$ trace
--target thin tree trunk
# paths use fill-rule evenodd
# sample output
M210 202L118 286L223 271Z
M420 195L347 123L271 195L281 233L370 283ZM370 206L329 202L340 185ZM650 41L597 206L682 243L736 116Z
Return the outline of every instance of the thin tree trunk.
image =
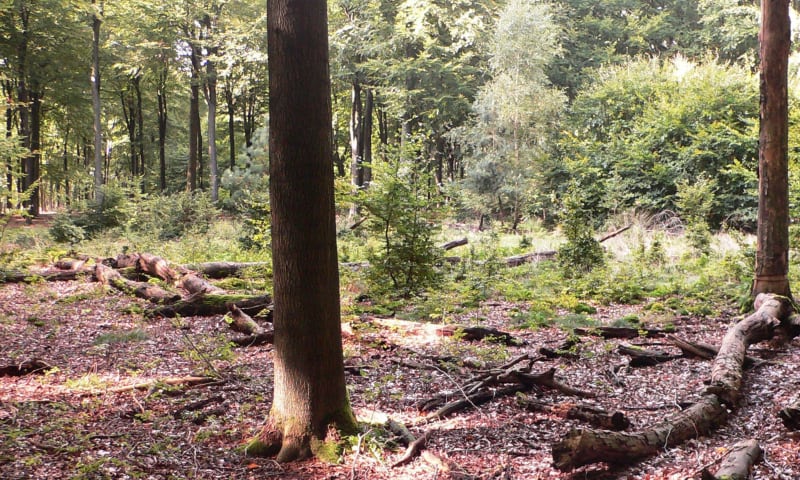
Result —
M194 66L200 62L198 61L195 46L192 46L192 67L189 121L189 156L187 168L187 191L194 192L197 188L197 171L199 147L198 140L200 128L199 118L199 79L196 69L200 65Z
M225 94L228 117L229 152L229 167L232 171L236 165L235 138L235 111L234 96L230 85L226 83L225 90Z
M159 183L160 191L164 192L166 189L166 156L165 149L167 129L168 114L166 90L166 85L168 69L165 63L159 73L157 90L158 112L159 173Z
M26 188L30 189L30 196L28 200L28 213L33 217L39 216L40 211L42 190L39 183L40 179L41 145L41 130L42 118L41 87L34 83L30 93L31 109L31 139L30 143L31 147L30 154L26 158Z
M97 11L93 12L92 27L93 34L92 47L92 60L91 83L93 114L94 144L94 179L95 197L97 204L102 205L104 198L103 187L104 183L103 168L103 142L101 118L101 108L100 89L101 83L99 53L100 31L104 7L104 0L100 0L99 6ZM92 5L97 5L97 0L92 0Z
M209 182L211 190L211 198L212 202L217 202L219 187L217 158L216 137L217 88L216 69L213 60L207 58L206 63L207 73L205 94L208 109L207 114L208 144ZM216 54L213 50L211 54Z
M760 34L761 81L760 86L759 193L756 265L752 294L773 293L787 297L791 296L788 278L789 261L788 164L788 82L787 77L790 40L789 0L766 0L761 2L761 12L762 22Z
M137 132L135 139L138 152L138 158L140 163L138 171L141 176L140 183L141 192L145 193L145 158L144 141L143 118L143 112L141 86L141 76L138 72L133 81L133 85L136 98L136 109L135 107Z

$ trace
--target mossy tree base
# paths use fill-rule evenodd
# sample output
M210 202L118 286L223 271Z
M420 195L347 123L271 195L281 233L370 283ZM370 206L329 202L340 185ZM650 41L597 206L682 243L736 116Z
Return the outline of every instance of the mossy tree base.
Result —
M343 420L327 422L314 428L309 423L300 421L296 418L282 422L277 421L272 416L256 437L250 440L245 447L245 454L252 457L274 457L277 462L283 463L315 457L326 462L333 463L337 461L340 453L341 444L340 437L357 433L358 426L348 406L341 416Z

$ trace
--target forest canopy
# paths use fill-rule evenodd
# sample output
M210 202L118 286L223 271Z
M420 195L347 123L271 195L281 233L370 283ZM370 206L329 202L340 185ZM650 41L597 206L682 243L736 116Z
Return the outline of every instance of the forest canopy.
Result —
M754 222L757 127L757 3L731 0L640 2L589 2L581 0L425 1L342 0L328 3L334 124L334 166L341 181L361 190L393 169L372 170L372 164L397 158L431 174L459 218L498 222L513 229L522 219L537 219L551 225L558 223L567 191L581 191L595 225L631 209L644 212L680 211L679 199L685 189L702 188L710 198L703 220L713 228L728 226L752 230ZM113 204L93 206L94 200L136 196L196 192L224 208L241 211L264 200L266 153L266 24L263 4L250 1L185 0L163 4L140 0L110 3L14 0L0 7L0 75L5 96L2 151L4 208L23 207L29 211L113 209ZM93 119L90 82L93 42L98 51L99 121ZM798 96L797 62L792 60L790 97ZM352 213L353 194L340 196L340 206ZM796 152L791 151L791 173L798 176ZM796 139L798 126L793 113L790 135ZM95 194L97 178L108 197ZM96 157L95 131L100 131L100 151Z

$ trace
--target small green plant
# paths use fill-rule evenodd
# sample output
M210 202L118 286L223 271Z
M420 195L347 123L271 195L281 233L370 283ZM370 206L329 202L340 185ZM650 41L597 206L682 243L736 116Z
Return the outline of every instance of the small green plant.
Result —
M691 247L700 254L706 255L710 253L711 234L707 220L714 204L714 190L716 186L714 181L702 175L695 183L689 183L686 179L677 184L676 206L686 222L686 236Z
M93 344L94 346L103 345L108 345L126 343L142 342L148 339L148 336L144 330L138 328L134 330L110 332L106 333L100 335L94 339Z
M594 237L590 210L585 206L585 202L577 192L578 188L574 187L564 200L564 212L562 220L563 232L567 240L558 250L557 258L563 274L567 278L577 277L589 272L605 263L605 253L602 247Z
M439 231L443 208L432 176L422 166L422 162L407 162L398 158L373 167L375 179L362 197L363 206L369 212L368 229L371 235L380 242L380 247L367 256L370 263L369 276L372 289L379 293L387 293L392 296L407 298L440 284L441 278L437 265L441 263L441 253L434 243L435 234ZM415 151L410 148L407 153Z

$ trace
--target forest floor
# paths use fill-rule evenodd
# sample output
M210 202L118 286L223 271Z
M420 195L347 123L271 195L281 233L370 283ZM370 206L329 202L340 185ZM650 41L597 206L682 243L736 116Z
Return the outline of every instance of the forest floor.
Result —
M553 469L550 446L581 423L554 413L530 412L519 406L514 396L502 397L433 422L410 427L414 435L430 432L426 449L447 463L449 473L420 457L405 466L390 468L403 452L402 446L391 446L380 424L388 416L409 426L422 417L415 404L445 391L459 399L459 389L481 370L500 365L521 354L534 356L533 374L554 367L559 381L597 394L597 398L579 401L623 413L633 422L629 430L644 428L679 410L679 403L695 399L710 371L709 361L682 358L652 366L632 369L616 347L623 341L583 335L574 358L545 359L536 353L540 347L558 348L569 334L556 326L531 330L513 329L511 313L527 308L524 303L484 302L477 310L449 319L458 324L499 327L525 342L522 346L509 346L438 336L432 326L363 315L343 328L349 395L364 430L334 465L317 460L280 465L269 459L245 457L241 447L264 423L272 398L272 350L270 345L232 349L225 341L232 335L222 317L143 318L144 302L84 281L0 285L0 367L17 365L35 358L47 364L41 371L21 376L0 376L0 479L109 478L306 479L673 479L698 478L704 466L713 471L729 447L743 438L756 438L765 452L751 479L800 479L800 437L785 430L775 413L800 391L798 340L774 349L760 343L749 354L770 361L745 373L744 401L726 425L709 437L696 439L629 466L594 465L566 473ZM687 340L717 344L737 317L730 312L719 318L675 317L675 334ZM187 387L157 383L142 389L117 388L189 375L213 375L215 382ZM569 405L577 399L542 387L527 394L552 405ZM636 311L636 306L600 306L592 317L603 323ZM625 340L647 348L673 351L662 337Z

